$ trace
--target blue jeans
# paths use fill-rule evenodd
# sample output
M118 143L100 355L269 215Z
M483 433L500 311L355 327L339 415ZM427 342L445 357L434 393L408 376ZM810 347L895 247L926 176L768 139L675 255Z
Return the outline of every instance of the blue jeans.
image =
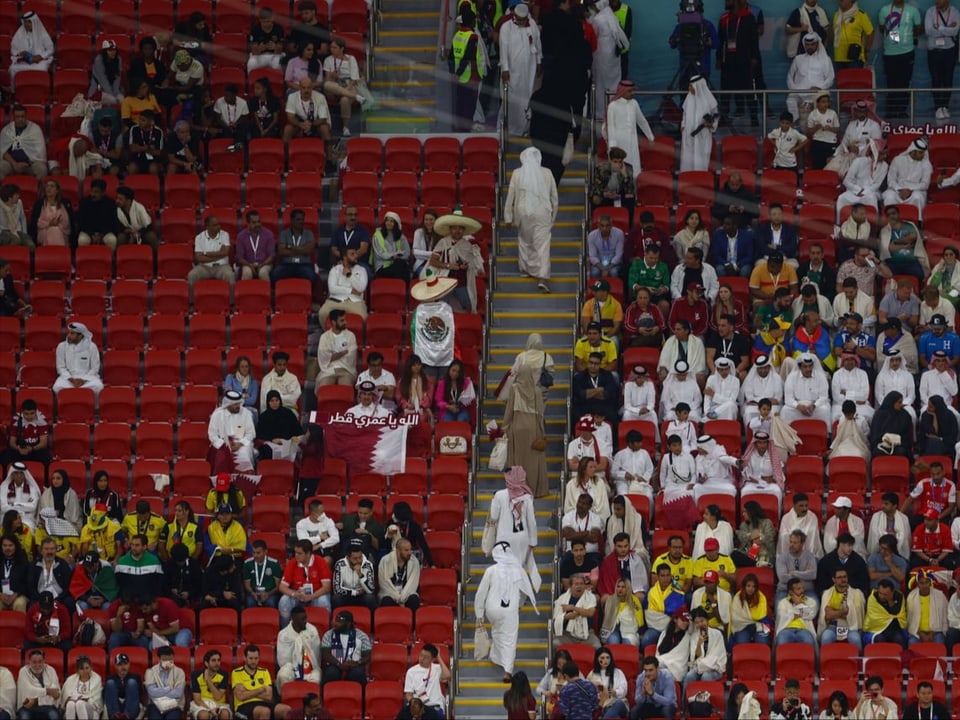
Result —
M618 278L620 269L619 263L617 264L611 264L606 268L608 276L614 278ZM592 278L598 278L602 276L602 271L600 267L593 265L590 272Z
M52 706L46 705L29 709L23 708L19 709L17 716L17 720L59 720L60 714L56 706Z
M743 643L758 643L769 644L770 640L770 632L758 632L754 624L733 633L730 644L731 646Z
M188 629L182 628L174 636L166 636L171 645L179 647L189 647L192 640L192 632ZM145 636L140 637L132 643L149 650L151 649L152 639Z
M801 629L792 628L783 630L776 634L775 641L776 646L787 643L802 643L810 645L816 650L817 646L816 639L809 631Z
M277 608L281 596L275 593L269 596L263 607ZM250 608L258 606L252 595L248 594L246 598L246 607Z
M140 709L140 685L136 680L128 676L124 684L123 693L124 700L121 704L120 689L117 682L114 678L110 678L105 681L103 694L105 707L109 718L121 713L130 718L138 717Z
M657 643L662 632L653 628L648 627L642 636L640 644L641 649L649 645Z
M694 670L690 670L683 679L682 684L685 689L688 683L700 681L710 682L722 679L725 675L723 673L715 671L708 671L701 674Z
M138 645L139 641L138 639L134 639L132 633L125 631L112 632L108 641L108 649L111 651L122 646L129 646Z
M624 718L628 716L629 711L627 706L624 701L618 700L603 711L602 717L604 720L620 718Z
M446 422L451 421L457 421L469 423L471 420L471 416L468 410L461 408L457 413L449 410L445 411L442 417L442 421Z
M945 634L938 632L933 634L931 642L944 643L945 645ZM909 635L908 640L908 645L913 645L917 643L922 642L918 636Z
M274 266L271 274L273 283L283 279L305 279L310 281L312 286L316 279L316 274L313 268L313 264L309 262L303 263L281 263Z
M619 623L611 632L607 639L605 644L627 644L637 646L640 644L640 636L636 633L628 633L625 635L621 632Z
M836 627L830 626L823 631L820 642L821 646L830 643L834 643L838 642L837 638ZM853 630L849 630L846 641L855 646L862 651L863 646L863 642L860 631Z
M151 704L148 708L146 717L150 720L181 720L183 717L183 711L179 708L162 713Z
M331 595L328 593L317 598L307 603L302 603L293 596L285 595L280 598L278 604L278 608L280 616L280 626L282 630L289 622L292 609L299 604L325 608L331 611Z
M740 277L749 278L752 271L752 267L748 265L739 267L736 272L728 272L726 265L717 265L715 268L718 277Z

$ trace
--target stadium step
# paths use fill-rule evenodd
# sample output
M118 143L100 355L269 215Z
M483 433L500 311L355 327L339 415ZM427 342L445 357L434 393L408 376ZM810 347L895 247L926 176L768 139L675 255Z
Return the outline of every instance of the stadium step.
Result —
M518 247L516 229L501 225L499 250L493 258L495 281L491 290L492 309L486 359L486 385L481 412L482 424L502 420L505 403L493 397L496 389L531 332L539 332L555 363L555 383L549 392L545 410L546 457L551 494L534 500L539 536L534 556L542 579L537 599L538 616L528 604L521 611L515 671L525 671L533 684L539 682L549 650L547 629L552 607L553 574L558 537L556 515L561 493L560 482L565 457L564 436L567 429L567 409L581 251L581 227L585 216L583 186L586 176L586 158L577 152L558 190L560 207L551 242L551 294L539 293L534 279L521 276L517 265ZM475 473L477 505L474 512L468 561L471 574L464 587L467 611L460 624L463 629L459 658L459 686L455 704L456 717L483 720L503 717L502 698L506 685L501 682L502 670L487 661L473 661L473 629L475 621L473 599L484 570L492 561L479 549L492 495L503 487L503 474L486 469L492 445L481 430L478 447L480 464ZM508 174L519 165L519 154L529 141L514 137L504 149Z

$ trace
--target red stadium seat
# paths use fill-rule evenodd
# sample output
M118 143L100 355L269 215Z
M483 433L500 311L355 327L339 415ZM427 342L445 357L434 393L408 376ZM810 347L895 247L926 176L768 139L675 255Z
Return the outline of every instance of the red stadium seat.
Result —
M34 275L38 278L62 278L66 280L72 276L72 261L69 247L41 246L34 250Z
M812 682L816 677L815 659L814 648L810 645L803 643L785 643L777 646L775 653L776 672L778 678L793 678L803 681Z
M839 457L830 459L827 469L829 477L829 492L841 492L851 494L865 494L867 478L867 463L863 458L855 457Z
M94 52L91 45L92 39L90 35L64 33L57 37L56 45L57 61L60 66L67 68L81 68L88 71L92 66Z
M374 620L377 642L394 643L409 645L413 640L413 611L405 607L380 607L375 611Z
M147 385L141 390L140 407L140 421L174 424L178 419L178 396L176 387L170 387Z
M432 532L430 536L429 545L435 567L459 569L461 565L461 545L460 532Z
M448 137L427 137L423 145L423 169L427 172L436 171L458 173L461 168L461 150L460 143L456 138Z
M741 440L742 430L739 420L707 420L704 424L703 430L705 434L713 436L715 440L724 446L729 454L738 457L741 453Z
M141 460L134 461L132 469L132 486L134 494L143 495L154 495L159 494L157 490L152 475L170 475L170 466L168 462L164 460ZM166 491L169 492L169 485Z
M416 633L418 641L432 643L436 645L452 645L454 638L454 613L450 607L442 607L422 605L416 612Z
M51 75L49 71L43 70L24 70L17 73L15 80L15 95L18 101L25 105L35 105L44 106L49 104L51 99L50 92Z
M103 354L103 380L106 385L133 386L140 386L140 356L138 352L130 350L109 350Z
M354 205L360 207L376 207L379 203L379 185L377 175L373 173L357 172L348 172L343 176L342 185L342 195L344 205Z
M388 207L392 206L401 207L415 207L418 203L419 199L416 173L389 169L384 172L382 180L381 205Z
M189 313L190 302L189 297L189 286L185 279L163 279L153 283L153 313L176 314L183 316Z
M820 649L820 680L829 678L834 680L857 679L860 668L860 656L856 647L848 643L825 643Z
M785 208L793 208L796 204L797 177L795 173L789 170L765 170L762 177L761 186L761 200L766 206L775 203L781 203Z
M372 313L405 311L408 293L406 283L401 279L379 278L371 287L369 308Z
M467 137L463 139L462 150L462 166L464 172L484 172L496 176L499 170L500 160L500 146L497 138L487 137Z
M84 460L90 456L90 430L88 425L84 423L59 423L54 426L53 439L53 448L54 456L63 460Z
M768 682L773 674L772 669L770 645L758 643L734 644L732 656L733 681L754 680Z
M181 352L176 349L154 349L144 355L144 383L151 384L177 386L181 385Z
M303 313L309 311L312 299L312 288L310 282L304 279L284 279L276 283L274 308L276 312L291 313Z
M681 204L702 205L712 203L716 193L715 188L715 175L708 171L688 171L678 174L677 191L677 202Z
M164 202L167 209L173 208L196 211L200 209L202 204L201 189L199 177L195 174L184 174L168 175L165 180L164 193ZM164 223L166 226L166 220L164 216Z
M848 91L839 93L839 105L842 110L848 105L862 99L873 100L874 95L871 91L875 86L875 79L873 67L867 68L855 68L843 69L837 72L836 77L837 89Z
M366 684L364 688L365 704L365 717L369 720L391 720L396 717L401 710L404 703L402 690L404 685L398 680L389 679L385 680L375 680Z
M148 345L152 351L161 350L170 350L183 351L186 346L186 339L185 318L181 315L174 315L158 314L149 318L147 327Z
M210 472L209 464L204 460L179 460L174 469L174 487L177 493L182 495L199 496L206 496L207 492L211 489Z
M351 137L347 144L346 165L348 172L356 172L380 174L383 169L383 149L382 142L379 138L361 137Z
M645 170L637 177L637 190L636 195L638 204L661 206L673 206L674 193L672 176L669 172Z
M53 102L69 104L77 94L85 95L90 83L87 69L68 68L64 69L58 69L53 76Z
M420 174L422 163L421 157L423 151L419 138L406 137L389 137L384 144L385 158L385 166L389 171Z
M292 497L295 491L295 477L294 464L288 460L262 460L258 465L258 473L262 476L258 489L259 494L279 496L286 498Z
M361 698L355 683L348 681L332 681L324 684L322 688L323 694L323 706L333 717L345 720L362 717L363 713Z
M822 457L804 454L791 456L787 460L785 468L786 488L789 492L808 492L818 494L822 492L824 483L824 466ZM802 445L800 450L806 450Z
M221 353L217 350L193 349L186 352L186 378L189 383L204 385L218 385L222 382L223 374L223 366Z
M58 393L57 400L57 422L93 424L95 418L95 396L93 390L86 388L65 388Z
M289 149L288 170L292 172L316 172L318 168L323 168L325 164L325 150L324 141L318 138L295 138L290 141Z
M76 252L75 275L78 280L99 280L106 281L113 278L113 252L109 247L92 245L88 246L78 247Z
M465 513L464 499L459 495L437 494L431 493L428 498L427 517L427 524L430 530L445 531L458 531L463 528Z
M383 642L378 639L371 650L370 675L374 680L389 680L404 676L409 666L409 657L406 645L394 644Z
M421 177L421 204L426 207L451 207L457 204L457 182L455 173L438 171L425 171Z
M203 631L203 640L210 643L228 645L236 644L239 634L239 624L237 612L230 608L207 608L199 610L199 621Z
M881 455L871 460L871 468L870 487L873 494L891 491L900 493L904 492L904 478L909 477L910 471L910 461L905 457Z
M55 356L54 351L38 350L26 350L21 353L18 380L23 386L52 388L57 376Z
M457 576L455 570L440 568L422 568L420 577L419 594L423 605L445 605L453 608L457 601Z
M77 280L72 283L70 288L71 302L71 308L73 312L84 315L105 315L107 307L107 291L106 282L99 280Z
M155 274L153 250L147 245L121 245L116 252L116 270L118 278L127 279L152 280Z
M93 444L93 456L98 459L117 459L128 460L132 454L131 431L129 426L124 423L109 423L101 422L94 427Z
M192 245L170 245L162 244L157 253L157 273L159 277L166 279L184 279L192 269L194 265Z
M826 436L827 430L826 424L822 421L814 419L802 419L791 422L791 426L795 430L800 437L802 442L802 449L804 454L817 455L823 455L828 448L827 440Z
M724 170L735 169L745 171L752 174L757 172L759 165L759 149L756 137L747 135L724 136L720 142L721 161Z
M35 315L27 318L24 324L24 346L37 351L55 350L64 337L61 317L46 317Z
M179 458L192 459L198 460L206 457L209 446L209 441L207 431L208 422L181 422L177 429L177 454Z
M317 172L304 171L306 172L291 172L287 174L285 185L286 195L286 207L307 207L318 208L322 206L322 175Z
M253 498L252 525L260 531L270 531L287 532L290 528L290 514L289 499L284 496L279 497L267 495L257 495Z
M193 315L190 319L190 326L189 347L193 348L223 350L227 345L226 327L223 316L218 314L207 313Z
M831 238L835 221L835 206L831 204L815 204L805 199L804 204L800 207L798 224L802 231L801 234L804 239L809 240L823 240Z
M486 207L491 208L496 206L496 175L483 170L465 170L459 177L459 201L461 205Z
M436 424L434 429L435 445L434 450L436 454L442 454L440 449L441 444L447 442L447 438L459 436L466 440L466 456L470 455L472 444L472 430L469 423L457 421L441 421ZM449 452L443 453L455 457L459 456Z
M366 321L366 340L368 345L379 346L398 347L403 344L403 328L404 318L401 312L378 312L369 315ZM460 328L458 319L457 329L459 333ZM385 280L381 278L378 282Z
M212 279L196 281L193 286L193 302L195 312L222 315L228 314L231 308L230 301L230 286L226 281Z

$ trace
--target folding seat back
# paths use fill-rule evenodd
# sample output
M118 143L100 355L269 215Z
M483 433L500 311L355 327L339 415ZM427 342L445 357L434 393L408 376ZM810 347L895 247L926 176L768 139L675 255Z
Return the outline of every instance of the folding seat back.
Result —
M385 159L385 166L388 171L420 174L422 163L422 147L419 138L403 137L391 137L384 143Z
M374 618L377 642L394 643L409 645L413 639L413 611L405 607L381 607L376 610Z
M380 174L383 170L383 147L382 142L379 138L357 137L351 137L347 144L346 168L351 172L359 172Z
M368 682L364 689L365 701L365 716L371 720L389 720L396 717L403 707L402 692L402 685L398 680L388 679Z
M193 348L223 350L227 344L226 320L221 314L199 313L190 317L189 347Z
M459 495L437 494L431 493L428 498L427 521L430 530L451 531L457 531L461 529L464 523L464 512L465 508L463 498Z
M239 625L237 612L231 608L206 608L200 610L199 617L200 625L203 629L203 637L205 642L228 645L236 644L239 634Z
M325 146L323 140L316 138L295 138L290 141L289 149L288 170L292 172L315 172L319 168L323 168L325 164Z
M463 139L462 150L462 165L464 172L484 172L494 175L498 174L500 162L500 146L496 138L488 137L467 137Z
M425 605L442 605L453 607L457 601L457 576L454 570L447 568L422 568L421 573L419 591L421 602Z
M57 422L72 422L89 424L95 421L95 396L93 390L86 388L65 388L58 393L57 400Z
M108 246L91 245L77 248L75 260L75 275L77 279L109 281L113 276L113 252ZM9 252L9 248L4 250L5 254Z
M144 346L144 330L142 317L134 315L113 315L107 319L107 348L121 350L142 350Z

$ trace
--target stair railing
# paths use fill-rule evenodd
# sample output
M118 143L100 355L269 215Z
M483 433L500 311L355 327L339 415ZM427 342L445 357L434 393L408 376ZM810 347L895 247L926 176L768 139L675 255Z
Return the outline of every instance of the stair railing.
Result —
M587 100L587 112L585 120L585 128L589 126L588 141L588 152L591 157L595 154L596 148L595 115L595 102L596 84L591 81L590 89Z
M470 576L470 565L469 561L470 555L470 548L472 544L472 526L468 526L467 522L464 522L461 531L461 565L460 582L464 584Z
M498 181L501 187L505 182L506 175L505 170L505 153L502 151L507 147L508 141L509 115L508 111L509 105L509 83L503 82L501 88L501 112L500 123L498 128L499 138L500 154L498 168Z

